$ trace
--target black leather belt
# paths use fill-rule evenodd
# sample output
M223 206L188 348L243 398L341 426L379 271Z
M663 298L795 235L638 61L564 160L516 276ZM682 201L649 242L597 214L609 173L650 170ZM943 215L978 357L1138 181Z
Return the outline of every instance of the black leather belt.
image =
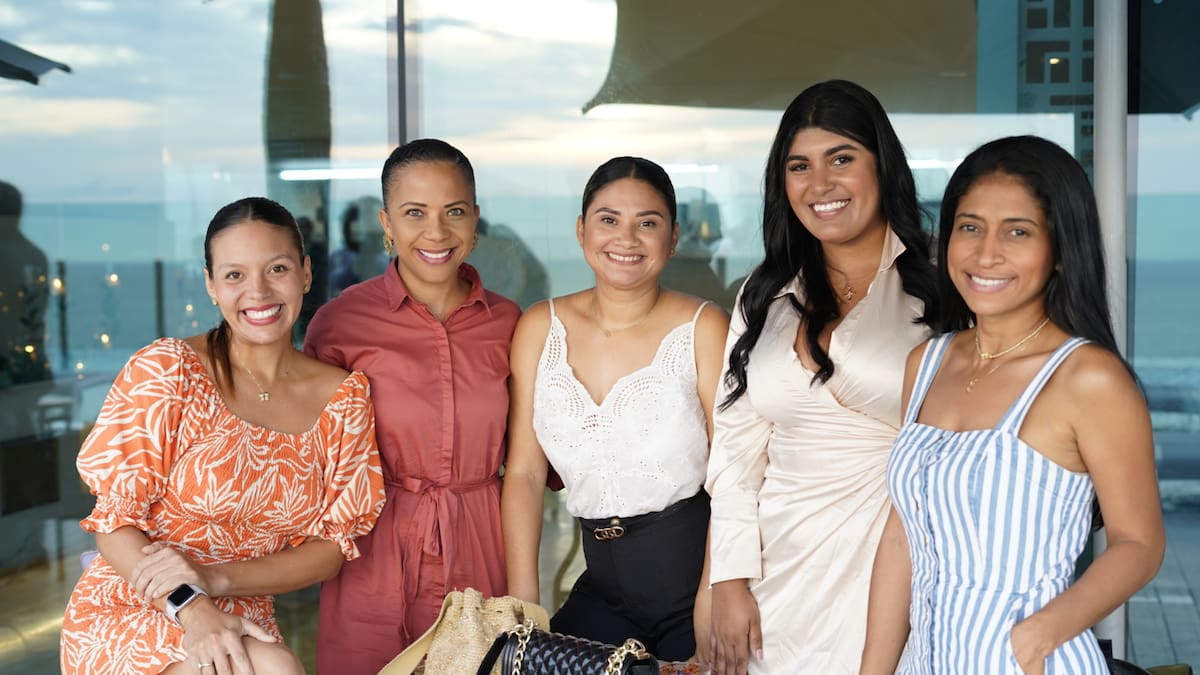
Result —
M693 496L674 503L659 511L628 517L618 517L595 519L579 518L581 525L584 529L591 531L595 539L599 541L608 541L621 538L632 528L641 528L684 510L702 499L707 501L709 497L703 489Z

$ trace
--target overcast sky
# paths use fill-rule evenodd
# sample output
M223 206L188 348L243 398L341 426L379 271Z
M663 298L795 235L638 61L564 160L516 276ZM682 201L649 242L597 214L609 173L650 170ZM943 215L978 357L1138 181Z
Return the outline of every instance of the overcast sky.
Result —
M269 3L229 0L0 0L0 37L72 66L72 74L51 71L38 86L0 79L0 178L17 184L31 203L116 201L214 203L265 189L262 109ZM608 69L616 23L614 0L428 0L408 1L407 36L417 88L416 127L421 136L444 136L467 151L476 165L483 193L498 196L576 196L592 167L614 154L642 154L669 165L678 183L725 195L756 196L778 112L657 106L603 105L584 115L580 109L600 88ZM343 167L377 168L388 151L388 10L395 2L379 0L322 0L333 112L333 165ZM948 168L979 142L1004 133L1037 132L1070 146L1073 121L1061 116L896 115L893 119L913 161L925 166ZM1181 194L1200 199L1200 119L1151 115L1135 125L1136 186L1144 194ZM375 188L372 180L334 185L335 202ZM936 167L924 181L936 188Z

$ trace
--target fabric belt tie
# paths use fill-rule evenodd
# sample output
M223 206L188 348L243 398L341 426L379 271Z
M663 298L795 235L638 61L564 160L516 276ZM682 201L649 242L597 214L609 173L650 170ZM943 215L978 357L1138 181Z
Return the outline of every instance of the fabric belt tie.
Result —
M443 539L440 522L453 522L452 501L457 512L457 499L447 499L447 494L459 495L488 487L500 480L497 473L480 480L449 483L440 483L429 479L407 476L385 478L384 484L387 489L399 489L419 496L419 502L413 514L414 527L420 533L422 554L438 557L454 558L454 547L451 541ZM401 549L396 552L401 562L405 607L413 606L420 583L421 560L419 556L413 559L406 555L402 544ZM402 622L398 628L401 641L406 644L411 643L417 636L409 635L406 625ZM449 590L451 565L444 564L445 582Z
M420 501L416 510L417 528L422 534L422 552L439 558L448 547L443 538L440 522L453 522L449 502L446 498L447 493L461 494L485 488L495 483L500 479L497 473L480 480L449 483L439 483L429 479L410 476L401 476L385 480L385 486L398 488L420 496Z

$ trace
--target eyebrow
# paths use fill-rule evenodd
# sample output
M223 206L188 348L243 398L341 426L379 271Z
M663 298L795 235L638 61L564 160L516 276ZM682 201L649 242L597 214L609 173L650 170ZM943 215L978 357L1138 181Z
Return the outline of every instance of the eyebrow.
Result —
M398 208L403 208L409 206L415 206L424 208L428 208L428 204L416 201L407 201L398 205ZM444 207L449 207L459 205L470 206L470 202L466 200L460 199L445 204Z
M293 260L290 255L281 253L271 258L266 261L267 264L273 263L281 259L289 261ZM244 266L244 263L232 262L227 263L221 263L216 266L217 269L223 269L231 267L237 267Z
M860 149L855 146L850 144L839 144L841 145L834 146L824 151L823 155L827 157L845 151L857 151ZM785 158L785 161L808 159L807 155L790 155Z
M640 217L650 215L654 215L664 219L666 217L661 211L651 209L653 210L647 210L636 212L635 216ZM615 215L621 215L621 211L607 207L598 207L593 213L609 213Z
M1037 220L1030 218L1015 216L1001 219L1000 223L1023 222L1031 223L1040 227L1042 224ZM962 218L972 218L978 220L986 220L985 218L977 214L969 212L959 212L955 214L955 220Z

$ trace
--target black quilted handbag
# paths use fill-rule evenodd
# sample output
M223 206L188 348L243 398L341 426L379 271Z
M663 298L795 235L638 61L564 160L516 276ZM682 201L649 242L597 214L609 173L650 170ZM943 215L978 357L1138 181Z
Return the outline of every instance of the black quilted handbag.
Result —
M658 663L637 640L630 639L618 647L576 637L542 631L535 628L531 620L498 637L481 663L476 675L489 675L499 659L501 675L657 675L659 671Z

